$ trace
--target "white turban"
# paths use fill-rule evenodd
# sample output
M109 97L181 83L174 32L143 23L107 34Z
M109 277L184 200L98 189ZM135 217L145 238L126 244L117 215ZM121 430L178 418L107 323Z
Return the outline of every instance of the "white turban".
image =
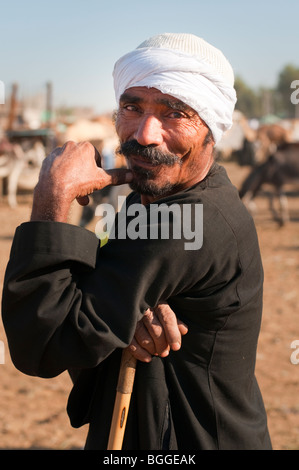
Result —
M219 142L223 133L231 127L233 111L236 101L236 93L234 89L234 76L231 66L220 50L212 46L202 39L190 34L178 34L167 33L151 38L143 43L136 49L120 58L115 65L113 73L116 99L118 104L121 96L127 88L144 86L155 88L180 100L194 109L211 130L215 143Z

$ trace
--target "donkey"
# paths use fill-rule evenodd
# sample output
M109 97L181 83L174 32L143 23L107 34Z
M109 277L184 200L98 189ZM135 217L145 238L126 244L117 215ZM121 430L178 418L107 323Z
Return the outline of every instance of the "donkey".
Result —
M282 226L289 221L288 203L285 191L285 185L290 184L299 183L299 142L297 143L285 143L278 147L276 151L263 163L253 168L253 169L244 181L240 189L239 194L244 203L250 210L254 199L264 184L269 184L273 186L275 191L270 196L270 208L274 216ZM278 195L280 206L280 216L278 216L274 208L274 194Z

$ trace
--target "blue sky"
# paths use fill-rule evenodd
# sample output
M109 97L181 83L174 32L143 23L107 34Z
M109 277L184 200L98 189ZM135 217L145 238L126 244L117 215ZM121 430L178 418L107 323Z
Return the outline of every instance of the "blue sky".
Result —
M43 91L47 81L52 81L55 105L82 105L93 106L98 113L113 110L115 105L111 75L114 63L120 56L136 47L146 38L162 32L189 32L200 36L222 50L230 61L235 71L252 87L275 85L279 72L286 64L291 63L299 67L299 0L285 0L281 2L266 0L253 0L246 2L238 0L148 0L59 0L16 0L0 1L0 77L8 91L13 81L19 82L20 94L33 94L37 91Z

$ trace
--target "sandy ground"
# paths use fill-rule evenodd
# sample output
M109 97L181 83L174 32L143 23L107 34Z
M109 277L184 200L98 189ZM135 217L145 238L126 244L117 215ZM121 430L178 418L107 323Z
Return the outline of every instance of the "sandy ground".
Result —
M265 272L264 313L258 349L256 373L262 391L267 412L270 432L274 450L299 450L299 323L297 315L299 300L299 193L292 193L289 199L291 221L281 229L273 220L268 205L268 201L264 194L257 198L257 211L255 218L260 244ZM17 371L11 363L2 324L0 324L0 449L81 449L84 444L87 428L76 430L71 428L65 409L69 392L71 388L71 381L66 373L54 379L42 379L26 376ZM28 219L30 211L31 195L22 195L18 197L19 205L15 210L8 208L5 201L0 202L0 285L2 290L3 278L15 227ZM225 165L232 180L238 186L248 172L248 168L240 168L233 163ZM292 349L291 344L297 340L297 349Z

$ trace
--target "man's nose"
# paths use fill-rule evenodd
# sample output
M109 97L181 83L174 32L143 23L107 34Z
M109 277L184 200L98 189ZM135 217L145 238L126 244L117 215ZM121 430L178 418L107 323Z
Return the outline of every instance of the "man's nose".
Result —
M161 145L163 141L162 125L159 119L152 115L144 115L139 122L134 136L140 145L146 146L153 145Z

